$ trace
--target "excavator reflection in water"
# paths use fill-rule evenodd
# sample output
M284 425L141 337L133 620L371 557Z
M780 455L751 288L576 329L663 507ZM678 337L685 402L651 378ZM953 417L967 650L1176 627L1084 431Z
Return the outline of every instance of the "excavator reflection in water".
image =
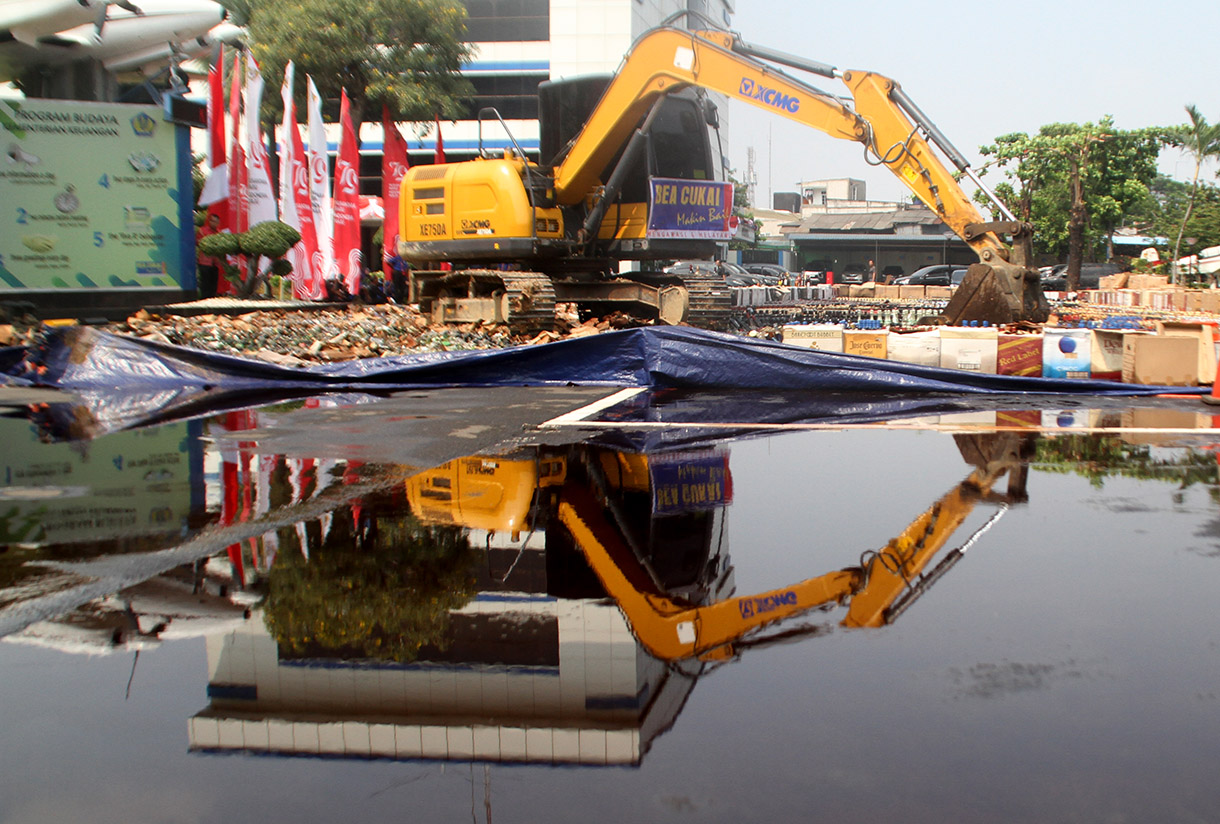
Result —
M878 627L892 622L961 558L970 545L1011 505L1026 501L1027 460L1032 450L1032 436L998 433L955 436L960 453L973 470L881 549L866 553L858 565L818 575L785 587L750 595L735 596L727 556L725 509L733 493L726 452L717 451L648 454L582 447L559 450L542 448L506 456L472 456L452 461L407 480L407 494L413 510L422 520L518 534L527 530L545 530L548 572L564 572L547 578L568 590L553 595L581 597L596 591L587 577L590 569L602 591L616 602L639 643L660 660L716 662L733 658L743 648L812 630L807 628L763 635L766 628L818 607L846 606L842 627ZM929 566L980 501L999 505L998 511L967 541L929 570ZM1008 488L999 494L993 488L1007 474Z
M699 678L755 646L819 634L826 625L796 619L816 607L846 606L845 627L879 626L893 620L955 563L973 540L946 554L945 545L980 501L1004 507L1025 500L1025 466L1035 438L1007 434L960 436L956 443L972 471L882 548L865 556L857 566L828 572L770 592L737 596L728 548L727 511L734 495L727 450L719 445L591 443L528 447L506 454L463 457L395 482L398 518L404 496L414 516L430 526L459 525L474 548L486 544L486 568L477 572L478 596L448 616L447 640L407 660L380 657L349 639L339 647L310 643L295 651L267 629L233 632L208 641L209 705L189 721L191 751L582 765L639 764L654 739L673 726ZM359 523L377 523L379 503L362 501ZM405 591L389 590L383 598L409 598ZM1006 474L1007 493L992 492Z

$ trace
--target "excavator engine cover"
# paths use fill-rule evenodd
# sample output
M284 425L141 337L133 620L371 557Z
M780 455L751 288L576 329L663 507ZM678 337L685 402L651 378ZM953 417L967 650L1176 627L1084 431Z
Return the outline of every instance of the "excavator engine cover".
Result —
M941 318L943 322L953 325L965 321L987 321L993 324L1000 324L1027 321L1038 323L1045 322L1049 315L1049 305L1041 289L1036 271L1008 264L993 266L983 262L970 265L965 277L955 291Z

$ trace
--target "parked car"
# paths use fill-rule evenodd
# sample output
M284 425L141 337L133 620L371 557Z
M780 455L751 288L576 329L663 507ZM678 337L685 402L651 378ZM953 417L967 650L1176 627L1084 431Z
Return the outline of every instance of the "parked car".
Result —
M727 279L732 278L736 281L743 281L744 285L759 286L774 286L782 284L780 278L769 274L763 274L752 272L749 268L727 262L721 262L720 269ZM728 285L737 285L735 282Z
M865 273L857 271L846 271L840 274L836 274L835 279L836 283L848 285L859 285L865 282L866 277Z
M1081 263L1079 289L1099 289L1101 277L1113 275L1124 270L1120 265L1112 263ZM1067 282L1067 264L1055 267L1051 274L1042 278L1041 284L1044 291L1066 291L1068 287Z
M941 264L922 267L909 275L898 278L894 281L894 285L950 286L953 282L952 278L953 270L963 268L957 265Z
M787 278L789 273L782 267L776 264L762 263L752 263L750 264L745 264L743 268L751 274L780 279L781 281Z
M678 275L689 274L696 271L707 273L715 273L717 270L715 261L707 260L679 260L668 266L663 271L667 274L673 274Z
M896 278L904 276L904 272L903 267L895 265L891 265L883 268L880 274L883 282L888 281L892 282Z
M677 261L664 269L665 274L681 276L697 272L705 274L720 273L725 279L726 285L739 287L765 285L779 285L780 280L775 277L751 273L741 266L733 263L722 261L698 260Z

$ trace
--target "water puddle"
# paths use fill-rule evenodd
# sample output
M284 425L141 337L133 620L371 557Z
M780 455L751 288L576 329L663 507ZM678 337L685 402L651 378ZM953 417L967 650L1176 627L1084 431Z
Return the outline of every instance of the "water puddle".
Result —
M158 398L92 398L12 409L0 421L5 450L0 502L0 680L7 698L0 818L156 818L167 803L197 821L258 814L276 819L397 818L408 803L421 820L621 820L806 818L813 802L824 817L1006 820L1205 819L1218 800L1211 774L1220 719L1220 645L1211 608L1220 579L1220 508L1215 425L1198 401L848 396L591 390L572 387L287 398L252 406L239 396L207 410Z

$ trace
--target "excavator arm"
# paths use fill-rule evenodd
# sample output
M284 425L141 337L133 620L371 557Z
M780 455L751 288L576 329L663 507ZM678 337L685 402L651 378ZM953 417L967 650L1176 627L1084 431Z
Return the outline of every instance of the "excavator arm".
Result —
M654 655L663 660L679 660L712 654L753 630L825 604L841 602L849 596L858 584L859 574L849 569L814 577L785 588L696 607L685 606L654 590L639 571L624 541L607 520L600 505L586 487L566 486L557 513L611 597L618 603L640 642Z
M830 66L745 44L736 34L724 31L689 31L663 26L637 39L596 108L553 171L555 199L562 205L577 205L598 189L599 176L658 98L690 86L715 91L838 138L861 143L872 162L885 166L972 248L979 258L940 320L950 323L972 319L1006 322L1018 320L1044 321L1050 311L1030 264L1029 226L1016 220L974 174L966 160L890 78L864 71L840 71ZM934 144L988 195L1006 220L988 223L932 148ZM843 82L852 94L853 106L776 68L774 61ZM999 234L1012 234L1015 245L1011 250Z

